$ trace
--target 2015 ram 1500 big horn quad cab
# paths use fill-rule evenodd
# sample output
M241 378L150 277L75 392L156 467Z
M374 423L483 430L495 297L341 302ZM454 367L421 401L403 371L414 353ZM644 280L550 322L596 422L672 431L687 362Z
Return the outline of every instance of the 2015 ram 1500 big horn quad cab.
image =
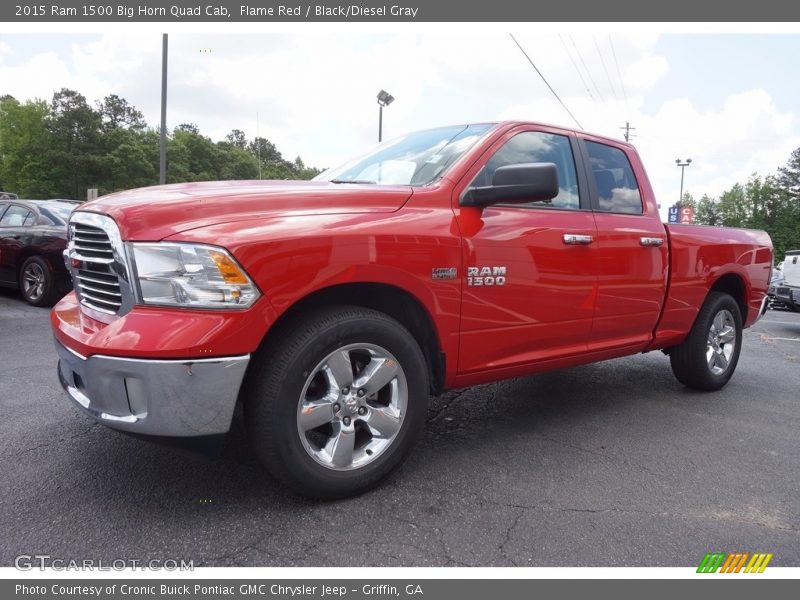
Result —
M303 494L332 498L358 493L374 485L402 461L424 424L428 397L443 390L655 350L664 350L680 383L702 390L719 390L733 375L741 348L742 332L763 314L772 261L771 239L761 231L664 225L637 151L629 144L571 130L529 123L512 122L439 128L403 136L309 182L271 181L173 184L113 194L82 205L70 218L67 259L76 288L51 311L62 384L70 398L91 417L118 430L163 438L218 439L229 430L236 403L240 400L252 448L271 473Z

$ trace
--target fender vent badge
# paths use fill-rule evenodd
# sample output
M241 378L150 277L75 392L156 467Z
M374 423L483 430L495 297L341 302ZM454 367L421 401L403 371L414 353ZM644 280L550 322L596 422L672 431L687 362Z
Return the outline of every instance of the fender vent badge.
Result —
M441 267L439 268L432 268L432 280L451 280L457 278L457 267Z

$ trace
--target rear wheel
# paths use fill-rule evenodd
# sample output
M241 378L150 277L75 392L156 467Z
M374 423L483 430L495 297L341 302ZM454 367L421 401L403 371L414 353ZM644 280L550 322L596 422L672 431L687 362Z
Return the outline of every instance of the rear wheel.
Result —
M309 314L271 343L269 348L255 356L246 390L245 421L251 443L260 461L271 473L298 492L311 497L331 499L358 494L374 486L402 462L424 424L428 392L427 369L423 355L415 339L401 324L382 313L358 307L335 307Z
M732 376L737 365L741 349L742 331L742 318L738 304L729 294L718 292L711 292L704 303L688 336L681 344L673 348L670 353L671 365L674 374L681 383L692 388L711 391L721 389Z
M49 264L43 259L37 256L32 256L25 260L19 272L19 289L25 301L34 306L51 306L56 301L57 289L56 277Z

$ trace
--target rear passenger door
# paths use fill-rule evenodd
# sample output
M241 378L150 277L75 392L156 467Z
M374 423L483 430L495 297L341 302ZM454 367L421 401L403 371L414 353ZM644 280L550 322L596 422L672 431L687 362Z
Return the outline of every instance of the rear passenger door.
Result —
M667 246L666 233L654 202L646 202L643 194L652 194L643 169L636 172L632 165L640 164L630 147L622 144L618 146L609 141L580 136L580 142L586 167L597 231L596 241L598 285L594 320L588 346L589 350L644 347L648 344L661 313L667 278Z

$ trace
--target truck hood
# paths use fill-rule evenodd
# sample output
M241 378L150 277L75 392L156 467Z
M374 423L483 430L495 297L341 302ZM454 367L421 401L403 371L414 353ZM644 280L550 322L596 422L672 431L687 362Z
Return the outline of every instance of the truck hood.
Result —
M321 181L226 181L175 184L136 189L108 195L81 205L79 210L106 214L114 219L118 225L123 239L131 241L157 241L174 234L205 226L261 218L309 215L367 213L389 213L398 210L413 195L411 186L384 186L349 184L337 184Z

